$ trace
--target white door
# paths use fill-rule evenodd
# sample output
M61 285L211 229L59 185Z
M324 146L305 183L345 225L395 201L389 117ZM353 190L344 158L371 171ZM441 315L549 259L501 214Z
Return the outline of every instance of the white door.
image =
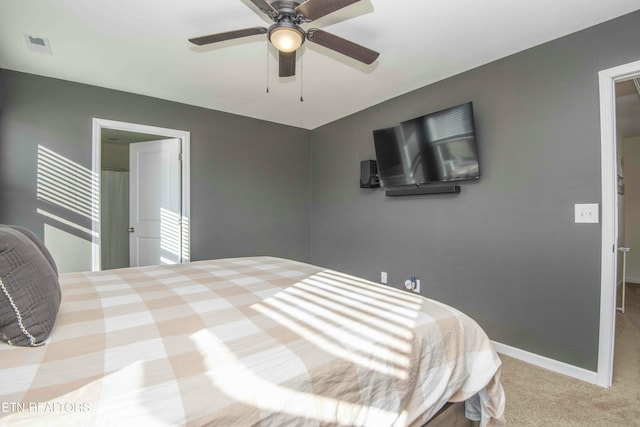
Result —
M175 138L130 144L130 266L137 266L180 263L181 257L181 182L180 139Z

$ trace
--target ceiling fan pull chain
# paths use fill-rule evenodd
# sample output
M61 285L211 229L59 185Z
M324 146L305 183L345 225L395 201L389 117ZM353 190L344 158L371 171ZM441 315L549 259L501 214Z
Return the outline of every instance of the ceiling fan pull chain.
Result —
M304 55L301 54L300 57L300 102L304 102L303 97L303 69Z
M266 47L266 92L268 95L269 91L269 43L267 40Z

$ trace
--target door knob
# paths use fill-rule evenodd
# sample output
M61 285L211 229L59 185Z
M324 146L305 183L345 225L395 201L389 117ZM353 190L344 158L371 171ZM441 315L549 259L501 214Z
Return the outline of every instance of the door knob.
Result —
M129 233L133 233L135 231L134 227L128 227L127 230Z

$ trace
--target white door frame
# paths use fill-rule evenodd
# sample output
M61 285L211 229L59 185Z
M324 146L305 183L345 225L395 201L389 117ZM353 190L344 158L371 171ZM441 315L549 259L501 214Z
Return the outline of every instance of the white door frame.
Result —
M597 384L604 387L611 387L613 376L614 346L615 342L616 294L618 214L617 193L616 119L615 98L615 85L617 81L629 79L640 74L640 60L631 63L604 70L599 72L600 113L601 135L601 176L602 200L601 293L599 340L597 375Z
M92 222L92 271L99 271L101 267L100 228L101 219L100 202L100 179L102 146L101 139L102 128L166 136L172 138L179 138L181 141L182 163L181 173L182 215L181 244L181 262L190 262L190 132L186 131L151 126L117 121L93 118L92 129L92 196L94 215Z

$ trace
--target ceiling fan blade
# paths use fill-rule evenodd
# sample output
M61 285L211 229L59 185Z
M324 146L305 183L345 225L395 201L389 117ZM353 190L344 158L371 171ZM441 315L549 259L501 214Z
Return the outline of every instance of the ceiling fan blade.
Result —
M296 59L296 51L291 52L279 52L279 77L289 77L295 75Z
M307 39L312 42L316 43L366 64L372 64L378 57L380 53L357 44L319 29L311 29L307 31Z
M189 39L190 42L197 45L205 45L213 43L235 39L254 35L263 34L267 34L267 29L263 27L253 27L244 29L225 32L192 38Z
M272 7L270 3L265 0L251 0L252 3L259 9L264 13L268 15L273 18L277 16L278 12Z
M311 21L315 20L361 0L307 0L301 4L296 8L296 12L304 16L305 20Z

